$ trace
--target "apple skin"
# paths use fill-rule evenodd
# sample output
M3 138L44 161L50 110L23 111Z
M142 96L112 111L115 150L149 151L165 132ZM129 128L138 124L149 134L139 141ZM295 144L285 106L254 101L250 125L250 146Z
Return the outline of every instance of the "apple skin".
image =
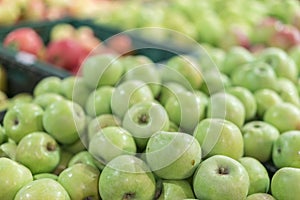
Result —
M277 92L273 90L269 89L260 89L255 92L254 95L256 101L257 107L257 113L258 117L262 118L267 109L275 104L283 102L283 101Z
M0 22L1 26L14 25L17 21L21 14L21 8L14 2L4 1L6 2L1 2L0 7Z
M108 85L114 86L117 82L118 83L124 71L124 67L119 60L118 61L116 56L108 54L104 54L100 55L94 55L87 58L83 63L81 67L82 69L82 76L84 81L90 88L95 89L99 87L99 86Z
M195 130L193 135L197 140L201 146L202 150L202 157L207 158L217 154L224 155L230 157L234 159L239 159L243 154L243 139L242 134L240 130L236 125L229 121L223 119L211 118L207 118L201 121L200 121Z
M284 102L283 103L279 103L272 106L265 112L263 119L266 122L271 124L277 128L281 133L287 131L292 130L296 130L300 129L300 109L293 104Z
M152 101L154 98L151 90L147 84L141 81L137 80L130 80L128 81L122 82L121 84L116 87L111 98L111 104L112 114L115 115L121 119L123 118L127 110L134 104L139 103L137 102Z
M265 193L254 193L256 194L252 194L248 196L247 196L246 200L276 200L272 195Z
M4 127L1 125L0 126L0 144L2 144L8 141L8 138L5 131Z
M67 192L60 183L50 178L43 178L41 179L35 180L27 184L20 189L16 195L14 199L15 200L25 200L40 199L51 200L49 199L64 200L70 200L70 198Z
M0 195L0 199L13 200L15 196L19 189L20 189L25 185L33 180L32 174L28 168L8 158L6 158L2 157L1 159L0 157L0 182L1 180L0 188L1 192Z
M178 93L182 91L186 91L187 89L183 86L178 83L174 82L169 82L162 84L160 93L159 97L159 101L162 105L166 106L165 105L167 101L171 96L175 96Z
M83 78L79 76L71 76L64 78L61 83L61 93L64 97L77 103L78 103L83 109L85 105L88 98L88 97L92 91L85 83L83 80Z
M73 156L73 154L69 152L64 150L65 149L61 149L60 153L60 157L59 162L56 167L52 172L52 174L59 175L62 171L68 167L69 162Z
M300 194L299 188L300 180L300 169L296 168L287 167L283 167L277 171L276 172L272 178L271 183L271 193L274 197L275 199L280 200L296 200L299 198Z
M112 113L111 108L111 98L115 88L111 86L103 86L98 88L90 94L86 102L85 109L86 112L89 116L94 117L98 116L102 114L110 114Z
M159 131L152 136L149 140L146 147L146 159L148 164L155 175L163 179L171 179L175 180L184 179L190 177L194 172L197 167L201 161L201 148L197 140L192 136L188 134L180 132L171 132Z
M71 199L82 199L91 198L96 200L100 198L98 190L98 182L100 174L100 171L96 168L86 164L80 163L78 163L67 168L60 173L57 180L65 189L68 193Z
M32 174L51 172L55 169L58 164L60 160L60 146L56 143L55 139L46 133L42 132L34 132L29 134L22 138L17 147L16 154L16 161L17 161L27 167L31 170Z
M220 71L225 74L228 75L230 75L234 69L238 67L243 64L250 62L254 60L254 56L245 48L238 46L232 46L227 52L223 62L220 67Z
M3 121L3 126L8 137L15 141L17 143L26 135L32 132L37 131L43 131L43 125L42 120L44 113L43 109L37 105L32 103L18 103L9 109L5 115Z
M270 179L267 171L265 167L257 160L251 157L243 157L239 159L239 162L243 165L247 172L249 177L250 183L248 194L249 195L256 193L267 193L269 190L270 183Z
M181 91L183 92L179 92L174 96L169 98L166 103L165 108L168 114L170 120L174 122L175 123L186 132L188 133L192 133L193 131L200 119L200 108L200 100L198 96L194 93L187 91Z
M68 167L70 167L78 163L81 163L92 166L93 167L97 168L97 166L95 165L93 156L87 151L85 150L82 151L77 153L78 154L73 155L71 159L70 159L68 163Z
M41 94L37 96L33 99L33 103L38 105L45 110L49 105L57 101L59 101L63 99L64 99L64 97L56 93L45 93Z
M34 89L33 93L35 97L42 94L47 93L53 93L60 94L61 92L61 79L57 77L51 76L49 77L47 77L38 82Z
M162 82L174 82L178 83L182 85L189 90L198 89L201 85L203 81L199 66L197 65L196 60L189 56L179 55L178 55L171 58L167 61L166 66L160 68L161 78L162 76Z
M76 103L69 100L62 100L53 103L47 107L44 113L43 118L43 123L45 130L59 142L63 144L71 144L75 142L75 141L79 139L79 135L84 131L85 125L85 114L83 109Z
M299 57L300 53L300 45L297 45L288 50L288 54L290 58L294 60L295 63L298 68L298 71L300 71L300 55Z
M300 140L300 131L292 130L294 131L288 131L281 134L278 139L274 142L272 154L272 159L274 163L275 166L279 168L286 167L291 167L300 168L300 161L299 156L300 152L300 148L299 144Z
M257 109L257 106L255 98L253 94L251 91L243 87L230 87L225 91L228 92L228 93L233 95L236 97L243 103L245 110L245 120L247 121L252 119L255 117Z
M158 103L150 102L141 102L132 106L126 113L123 119L122 123L122 127L129 131L133 136L135 140L136 144L138 148L143 150L146 146L149 138L155 133L159 131L167 131L169 127L169 118L167 113L164 107Z
M76 30L71 24L65 23L60 23L56 25L51 29L50 36L50 41L53 41L62 39L67 38L71 38L75 37L75 34Z
M257 56L257 60L258 59L269 64L274 70L277 76L286 78L294 82L294 84L297 80L298 68L295 63L293 59L290 58L286 52L282 49L274 47L270 47L265 49Z
M247 195L250 183L248 174L245 168L237 161L229 157L221 155L215 155L201 162L198 168L194 175L193 183L193 187L195 195L198 199L220 199L224 200L241 199L245 199Z
M219 92L210 96L209 102L207 110L207 117L210 118L216 118L225 119L232 122L238 126L238 127L242 127L245 121L245 108L241 101L236 97L233 95L226 92Z
M5 157L9 158L13 160L15 160L16 152L17 148L17 144L13 141L12 140L8 140L8 142L1 144L0 149L0 157Z
M194 195L191 186L188 181L184 180L162 180L162 190L160 196L156 199L159 200L166 200L181 199L194 198Z
M134 156L127 155L123 155L117 157L108 163L102 171L99 180L99 187L100 195L103 200L120 199L129 199L133 198L147 200L151 200L154 198L156 187L155 179L151 171L148 167L145 162L138 158Z
M102 114L104 115L100 115L93 119L88 123L87 132L88 130L88 141L90 141L93 136L99 131L104 128L110 126L121 126L121 120L115 116L110 114Z
M249 156L255 158L261 162L265 162L270 160L272 157L272 150L274 142L277 140L280 134L278 130L272 125L268 123L261 121L252 121L247 123L242 127L241 131L243 135L244 147L244 156Z
M116 157L120 155L134 155L136 152L136 145L134 139L130 133L126 130L124 128L118 127L108 127L101 129L99 132L94 135L90 141L88 149L89 153L102 163L104 165Z
M277 93L280 94L281 99L285 102L288 102L293 104L297 106L298 107L300 107L300 99L297 87L296 86L291 80L284 78L278 78L278 88Z
M56 174L50 173L41 173L33 175L33 180L44 179L45 178L49 178L54 180L57 181L58 177Z
M74 143L61 145L61 148L65 150L66 151L71 152L69 153L75 154L85 149L86 149L86 147L84 143L85 142L84 138L85 137L81 135L80 138L81 139L76 140Z
M277 88L277 77L275 72L273 68L268 64L262 61L258 60L253 62L244 64L239 67L235 69L231 75L232 84L235 86L241 86L246 88L253 92L260 89L266 89L264 88L276 90Z

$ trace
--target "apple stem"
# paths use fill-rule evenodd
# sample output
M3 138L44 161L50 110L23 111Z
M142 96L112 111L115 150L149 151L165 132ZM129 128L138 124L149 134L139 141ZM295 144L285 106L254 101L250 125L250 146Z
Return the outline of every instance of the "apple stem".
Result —
M140 124L144 124L148 123L148 115L146 114L142 114L139 118L139 122Z
M47 143L47 150L50 151L55 151L56 149L56 145L52 143Z
M218 170L218 173L221 175L225 175L229 174L229 170L228 169L224 167L220 167Z
M125 195L124 193L123 200L129 200L134 199L135 195L135 193L126 193Z

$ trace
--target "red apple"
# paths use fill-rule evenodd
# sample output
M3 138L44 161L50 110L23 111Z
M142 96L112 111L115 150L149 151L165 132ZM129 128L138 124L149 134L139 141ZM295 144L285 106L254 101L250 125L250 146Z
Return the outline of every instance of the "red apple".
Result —
M20 28L13 31L8 34L5 38L3 43L5 47L10 47L20 51L22 51L33 54L40 58L42 57L44 50L44 44L42 39L32 28L28 28L27 27L23 28Z
M121 34L119 34L112 37L107 40L107 44L108 48L110 48L116 52L121 55L126 55L131 53L133 49L131 38L129 36Z
M89 52L84 49L77 41L70 39L60 39L62 40L53 41L48 44L46 52L46 61L57 66L73 72L76 73L80 66L83 59L87 56Z

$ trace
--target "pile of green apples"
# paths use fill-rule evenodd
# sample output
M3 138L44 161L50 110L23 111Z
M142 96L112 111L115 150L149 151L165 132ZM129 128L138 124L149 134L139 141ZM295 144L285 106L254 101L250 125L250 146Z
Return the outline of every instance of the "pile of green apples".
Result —
M86 199L121 200L140 199L145 200L188 199L257 200L261 199L296 200L300 197L300 133L299 60L300 48L287 52L277 48L267 48L254 54L240 46L233 47L226 51L206 45L201 51L200 57L188 55L177 55L162 63L155 63L143 55L120 57L109 54L89 56L84 62L78 75L61 79L57 77L47 77L39 82L31 95L15 97L11 100L0 128L0 199L10 200L41 199Z

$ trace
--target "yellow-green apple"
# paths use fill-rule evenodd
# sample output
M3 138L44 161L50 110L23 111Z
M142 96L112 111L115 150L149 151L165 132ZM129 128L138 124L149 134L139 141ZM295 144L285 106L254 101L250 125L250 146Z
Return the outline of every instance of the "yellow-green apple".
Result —
M134 156L128 155L123 155L117 157L108 163L104 168L101 173L99 180L99 189L100 195L103 200L120 199L138 199L151 200L154 198L156 187L155 179L152 173L149 168L144 161Z
M250 184L248 192L248 195L261 192L262 193L267 193L269 190L270 183L270 179L268 173L266 169L259 161L254 158L250 157L243 157L239 159L239 162L243 165L247 172L249 176Z
M160 103L161 104L165 106L165 105L167 101L171 96L175 96L177 92L186 91L186 88L180 84L175 82L167 82L163 84L162 84L160 93L158 98Z
M192 175L198 166L201 161L201 149L200 145L196 139L191 135L181 132L171 132L159 131L152 136L149 140L146 147L146 157L147 163L150 167L153 172L159 177L163 179L171 179L175 180L188 178Z
M68 38L74 38L75 36L75 32L76 30L71 24L67 23L59 23L52 28L50 32L50 41L53 41Z
M65 98L59 94L55 93L44 93L39 95L35 97L34 96L33 103L38 105L45 110L49 105L57 101L59 101Z
M42 120L44 113L43 109L39 106L35 104L31 103L17 103L17 104L10 108L5 115L3 121L3 126L6 132L7 136L13 140L18 143L24 136L32 132L37 131L42 131L43 129L43 125Z
M195 129L194 134L195 139L200 143L202 150L202 157L206 158L211 156L221 154L230 157L234 159L239 159L243 154L243 147L244 149L242 133L239 128L233 123L229 121L223 119L211 118L207 118L199 122L199 123Z
M254 92L254 96L256 101L257 107L257 116L261 118L262 118L268 108L276 104L283 102L281 98L277 92L273 90L269 89L261 89Z
M300 111L298 107L293 104L285 102L284 102L273 105L269 108L268 109L265 113L263 117L264 121L269 123L276 127L281 133L287 131L292 130L296 130L300 129Z
M300 158L299 160L300 154L300 148L299 144L300 140L300 131L292 130L293 131L288 131L281 134L278 139L274 142L272 154L272 159L275 166L279 168L286 167L291 167L300 168Z
M252 194L248 196L247 196L246 200L276 200L273 196L267 193L254 193L256 194Z
M5 157L9 158L13 160L15 160L16 152L17 148L17 144L12 140L8 140L8 142L6 142L0 145L0 157Z
M271 183L271 193L275 199L280 200L297 200L300 195L299 187L300 181L300 169L298 168L284 167L276 171L276 172L272 178Z
M60 157L59 162L56 167L51 173L57 175L59 175L64 169L68 167L68 164L71 159L73 156L73 154L60 148Z
M225 119L232 122L238 126L238 127L242 127L244 123L245 119L245 108L243 104L238 98L231 94L226 92L219 92L210 96L210 97L207 110L207 117L210 118L216 118Z
M77 153L78 154L73 155L71 159L70 159L68 163L68 167L72 167L71 166L76 164L81 163L92 166L93 167L97 168L97 166L95 165L93 156L87 151L85 150L82 151Z
M100 199L99 193L98 190L98 182L100 174L99 170L96 168L86 164L80 163L78 163L67 168L60 173L57 180L65 189L68 193L71 199L96 199L94 200Z
M112 113L111 108L111 98L115 88L111 86L101 86L92 92L89 96L86 102L85 109L86 112L89 116L94 117L104 114L110 114Z
M61 145L61 148L73 154L75 154L85 149L86 149L85 139L85 135L82 134L85 134L85 130L80 136L81 137L74 142L70 144L65 144Z
M128 131L121 127L107 127L102 129L94 135L91 139L89 143L88 151L92 155L99 161L105 165L106 164L110 161L116 157L120 155L135 155L136 151L136 145L133 136Z
M8 141L8 138L5 131L4 127L1 125L0 126L0 144L2 144Z
M52 179L56 181L58 178L59 177L55 174L51 173L41 173L33 175L33 180L44 179L44 178L48 178Z
M0 24L1 26L14 25L18 20L21 15L21 9L15 2L7 1L1 1L0 6Z
M152 93L151 90L147 84L141 81L137 80L130 80L123 82L115 88L111 98L111 104L112 114L122 119L124 116L127 110L133 105L139 102L152 101L154 98Z
M266 122L260 121L251 121L247 123L241 128L241 130L243 135L244 147L244 155L247 156L255 158L261 162L265 162L270 160L272 156L272 150L274 142L277 140L280 134L278 130L272 125Z
M71 144L75 142L75 141L79 139L79 135L84 131L86 119L85 114L83 109L76 103L69 100L60 100L62 101L57 101L48 106L45 111L43 115L43 119L42 119L45 130L59 142L63 144Z
M14 198L17 192L25 185L33 180L32 174L28 168L8 158L0 158L0 182L1 180L0 189L1 190L0 197L1 199L10 200L14 200Z
M293 104L299 107L300 105L300 99L297 87L296 86L292 81L286 78L278 78L278 87L277 92L280 96L281 98L284 102L288 102Z
M16 195L14 199L15 200L22 200L41 199L48 199L65 200L69 200L71 199L68 194L67 192L61 184L54 180L50 178L44 178L36 180L35 180L27 184L20 189Z
M32 174L52 172L56 167L59 163L60 159L60 148L55 139L48 134L44 132L34 132L29 134L22 138L17 146L16 153L16 161L20 163L29 168Z
M158 198L156 199L160 200L164 200L179 199L184 199L193 198L195 197L191 186L189 182L185 180L162 180L161 187L162 187Z
M222 155L215 155L203 161L199 166L194 175L193 182L193 188L195 195L198 199L220 199L224 200L241 199L245 199L248 193L248 190L250 183L248 174L245 168L237 161L229 157Z
M60 94L61 92L61 79L59 77L51 76L49 77L47 77L38 82L36 86L35 87L33 92L34 96L37 96L46 93L53 93Z
M146 147L148 140L153 134L159 131L167 131L169 128L169 118L167 113L164 107L158 103L150 102L139 102L141 103L134 104L126 113L123 119L122 123L122 127L129 131L133 136L135 141L138 148L142 150Z

